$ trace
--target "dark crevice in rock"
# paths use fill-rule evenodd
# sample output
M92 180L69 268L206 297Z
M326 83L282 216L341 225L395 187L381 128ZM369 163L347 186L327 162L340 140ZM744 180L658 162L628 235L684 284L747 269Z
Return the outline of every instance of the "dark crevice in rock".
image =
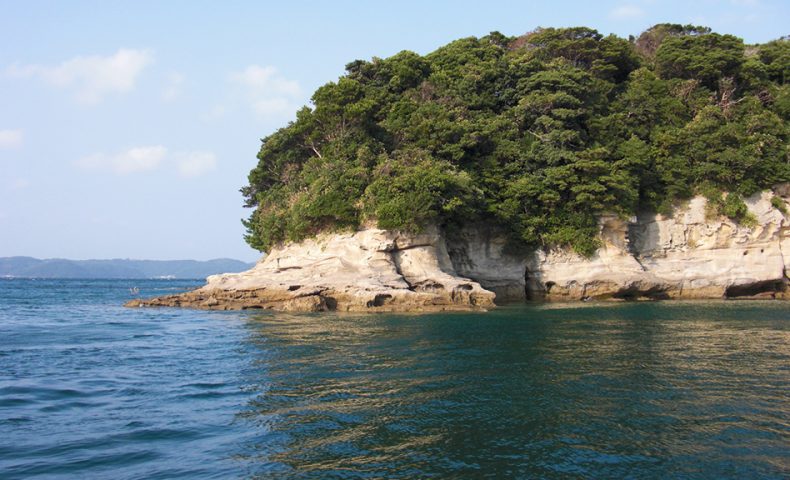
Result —
M441 291L446 287L442 284L434 281L428 280L424 280L426 281L419 282L412 285L411 290L421 292L430 292Z
M733 285L727 288L725 292L725 298L751 297L762 297L775 298L776 293L782 292L786 286L782 280L769 280L767 281L763 281L738 285Z
M464 271L474 271L476 265L472 260L468 254L466 248L458 245L452 245L447 244L447 252L455 271L459 272Z
M529 287L530 283L530 274L529 269L525 268L524 279L524 290L525 298L527 301L531 300L532 294Z
M458 303L462 303L467 302L472 305L476 305L477 303L476 295L473 293L474 289L472 285L463 283L454 287L451 292L451 298L453 302Z
M648 246L645 244L651 241L647 239L648 231L646 226L637 215L633 220L629 221L626 228L624 237L625 245L625 249L637 263L644 272L649 270L642 262L643 250ZM653 243L657 240L653 238Z
M383 306L391 300L393 296L389 294L376 294L373 300L367 302L367 307L379 307Z
M612 298L626 300L652 299L653 300L665 300L670 298L668 294L662 287L652 287L644 290L635 286L622 289L616 292L612 295Z
M322 295L321 297L323 300L327 310L329 311L333 311L337 310L337 306L338 302L336 301L338 300L333 297L329 296L324 296Z
M525 268L524 277L524 301L540 301L545 300L546 295L551 286L547 285L544 289L539 277L540 274L533 276L528 268ZM552 284L553 287L553 282L547 282Z
M405 246L398 246L396 242L392 247L386 248L383 250L378 250L376 251L387 253L393 253L412 249L417 248L429 247L433 247L434 245L430 243L426 244L413 244Z
M396 242L395 249L397 251L403 251L412 249L417 248L429 247L433 247L434 245L433 243L421 244L412 244L405 246L398 246Z
M301 266L281 267L277 266L279 267L275 270L275 273L277 273L289 270L299 270L303 268Z
M401 266L400 253L399 255L400 250L394 250L390 252L393 263L395 269L397 274L401 276L401 277L407 285L409 290L415 291L415 286L410 283L406 278L402 271Z

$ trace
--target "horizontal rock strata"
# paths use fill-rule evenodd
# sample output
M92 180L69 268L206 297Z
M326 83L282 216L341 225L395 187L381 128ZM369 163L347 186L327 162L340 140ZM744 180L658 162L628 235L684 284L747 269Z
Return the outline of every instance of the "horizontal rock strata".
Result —
M582 300L595 299L640 299L784 298L787 268L790 263L790 227L787 216L771 203L775 195L788 208L787 198L771 192L764 192L746 199L747 208L757 221L753 226L740 225L724 217L710 218L704 197L697 197L675 209L673 215L643 214L627 221L614 216L600 218L600 239L603 246L590 258L584 258L566 249L539 251L524 255L508 252L504 237L489 229L466 229L447 246L458 274L477 280L484 287L495 291L500 299Z
M434 228L421 235L407 235L376 229L369 229L353 233L326 235L275 249L251 270L237 274L210 275L205 286L191 292L128 302L127 306L171 306L226 310L249 309L270 309L284 311L366 311L389 312L415 311L476 310L493 307L494 294L480 287L478 283L456 275L444 246L444 242Z
M745 201L756 221L753 226L740 225L724 217L711 218L704 198L697 197L677 208L672 216L645 213L627 221L612 215L600 218L601 248L589 259L565 249L517 253L510 250L504 235L484 226L469 226L447 238L434 228L418 236L372 228L345 234L328 234L275 249L249 272L211 276L204 287L182 294L128 302L127 306L176 306L209 309L272 309L284 311L378 311L382 312L468 310L491 308L496 294L500 302L529 300L652 299L784 298L790 254L790 221L774 204L790 206L782 190L755 195Z

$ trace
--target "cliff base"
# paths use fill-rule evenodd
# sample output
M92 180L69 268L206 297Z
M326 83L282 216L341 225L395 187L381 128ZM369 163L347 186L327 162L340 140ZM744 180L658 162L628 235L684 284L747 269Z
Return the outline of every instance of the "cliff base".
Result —
M781 185L774 192L766 191L745 200L753 221L744 226L721 216L712 217L703 197L696 197L677 207L672 217L648 212L629 219L602 215L600 225L601 248L589 259L562 248L518 254L509 251L505 234L485 225L471 225L448 238L434 227L417 236L371 228L347 234L328 234L277 248L248 272L210 276L205 286L187 293L127 302L127 306L172 306L209 309L269 309L286 311L413 312L487 309L494 306L495 296L500 302L534 300L564 301L664 299L722 299L727 298L786 299L790 259L790 223L785 212L790 210L790 188Z

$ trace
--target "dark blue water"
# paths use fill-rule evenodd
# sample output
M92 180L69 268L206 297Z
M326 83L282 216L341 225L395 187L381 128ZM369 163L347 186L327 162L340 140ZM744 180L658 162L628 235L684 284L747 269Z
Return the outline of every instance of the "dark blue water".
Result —
M4 280L0 282L0 478L455 478L788 478L790 474L790 304L774 302L656 303L511 307L484 314L343 316L190 311L173 309L125 309L120 306L136 285L144 296L180 291L201 282L157 281L61 281Z

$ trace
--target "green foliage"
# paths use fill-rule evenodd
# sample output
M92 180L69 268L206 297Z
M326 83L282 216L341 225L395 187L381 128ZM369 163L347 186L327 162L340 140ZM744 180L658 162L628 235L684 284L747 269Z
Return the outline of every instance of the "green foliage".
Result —
M663 24L657 24L639 35L635 42L635 48L640 54L649 59L653 59L656 52L665 38L669 37L705 35L711 33L711 29L707 27L690 25L671 24L665 23Z
M726 196L722 210L723 214L747 227L756 225L756 218L749 211L741 196L733 193Z
M656 70L662 78L696 79L709 88L715 89L720 78L733 76L738 73L744 60L744 48L743 41L735 36L712 33L696 36L674 36L665 38L656 52Z
M639 66L640 60L628 41L612 35L605 37L595 30L583 27L557 29L553 28L540 29L524 36L517 44L519 48L526 49L533 58L546 62L561 58L576 68L581 68L589 71L600 78L618 81L624 80L630 72Z
M774 88L770 95L771 102L770 105L771 109L785 121L790 121L790 84L786 84L782 86Z
M706 197L708 201L706 208L707 217L714 220L718 215L723 215L740 224L747 227L752 227L756 225L757 221L755 216L750 212L741 195L735 193L723 194L710 184L703 188L703 193Z
M729 119L718 105L708 105L683 127L666 130L656 137L654 144L656 148L655 165L670 198L684 197L691 193L690 187L696 184L706 183L747 195L788 179L787 152L786 148L787 126L773 113L762 108L757 100L753 99L749 102L741 102L733 111Z
M397 229L417 232L428 223L436 221L440 215L448 219L454 216L465 216L473 213L473 203L477 192L468 173L458 171L450 162L434 159L421 150L403 153L397 152L392 158L388 158L379 165L374 175L375 179L366 189L366 214L377 221L380 228Z
M790 39L784 38L769 42L760 46L758 56L760 61L765 64L768 76L771 80L781 85L786 85L790 80Z
M669 212L675 203L702 191L710 200L711 215L726 215L744 224L752 221L742 197L790 179L790 85L786 84L788 68L788 41L778 40L746 49L739 38L713 33L707 27L661 24L647 30L634 43L587 28L542 29L514 38L495 32L481 38L462 38L424 56L406 50L386 59L358 60L348 64L344 76L317 89L311 105L298 111L296 120L264 139L248 185L242 188L246 206L256 209L245 223L248 243L263 251L285 240L298 240L324 231L355 228L370 221L381 227L417 231L431 222L445 227L480 220L506 229L520 246L569 246L587 256L598 248L599 217L606 212L629 216L644 208Z
M780 197L778 196L774 196L771 198L771 202L772 206L784 214L787 214L787 209L785 201Z

